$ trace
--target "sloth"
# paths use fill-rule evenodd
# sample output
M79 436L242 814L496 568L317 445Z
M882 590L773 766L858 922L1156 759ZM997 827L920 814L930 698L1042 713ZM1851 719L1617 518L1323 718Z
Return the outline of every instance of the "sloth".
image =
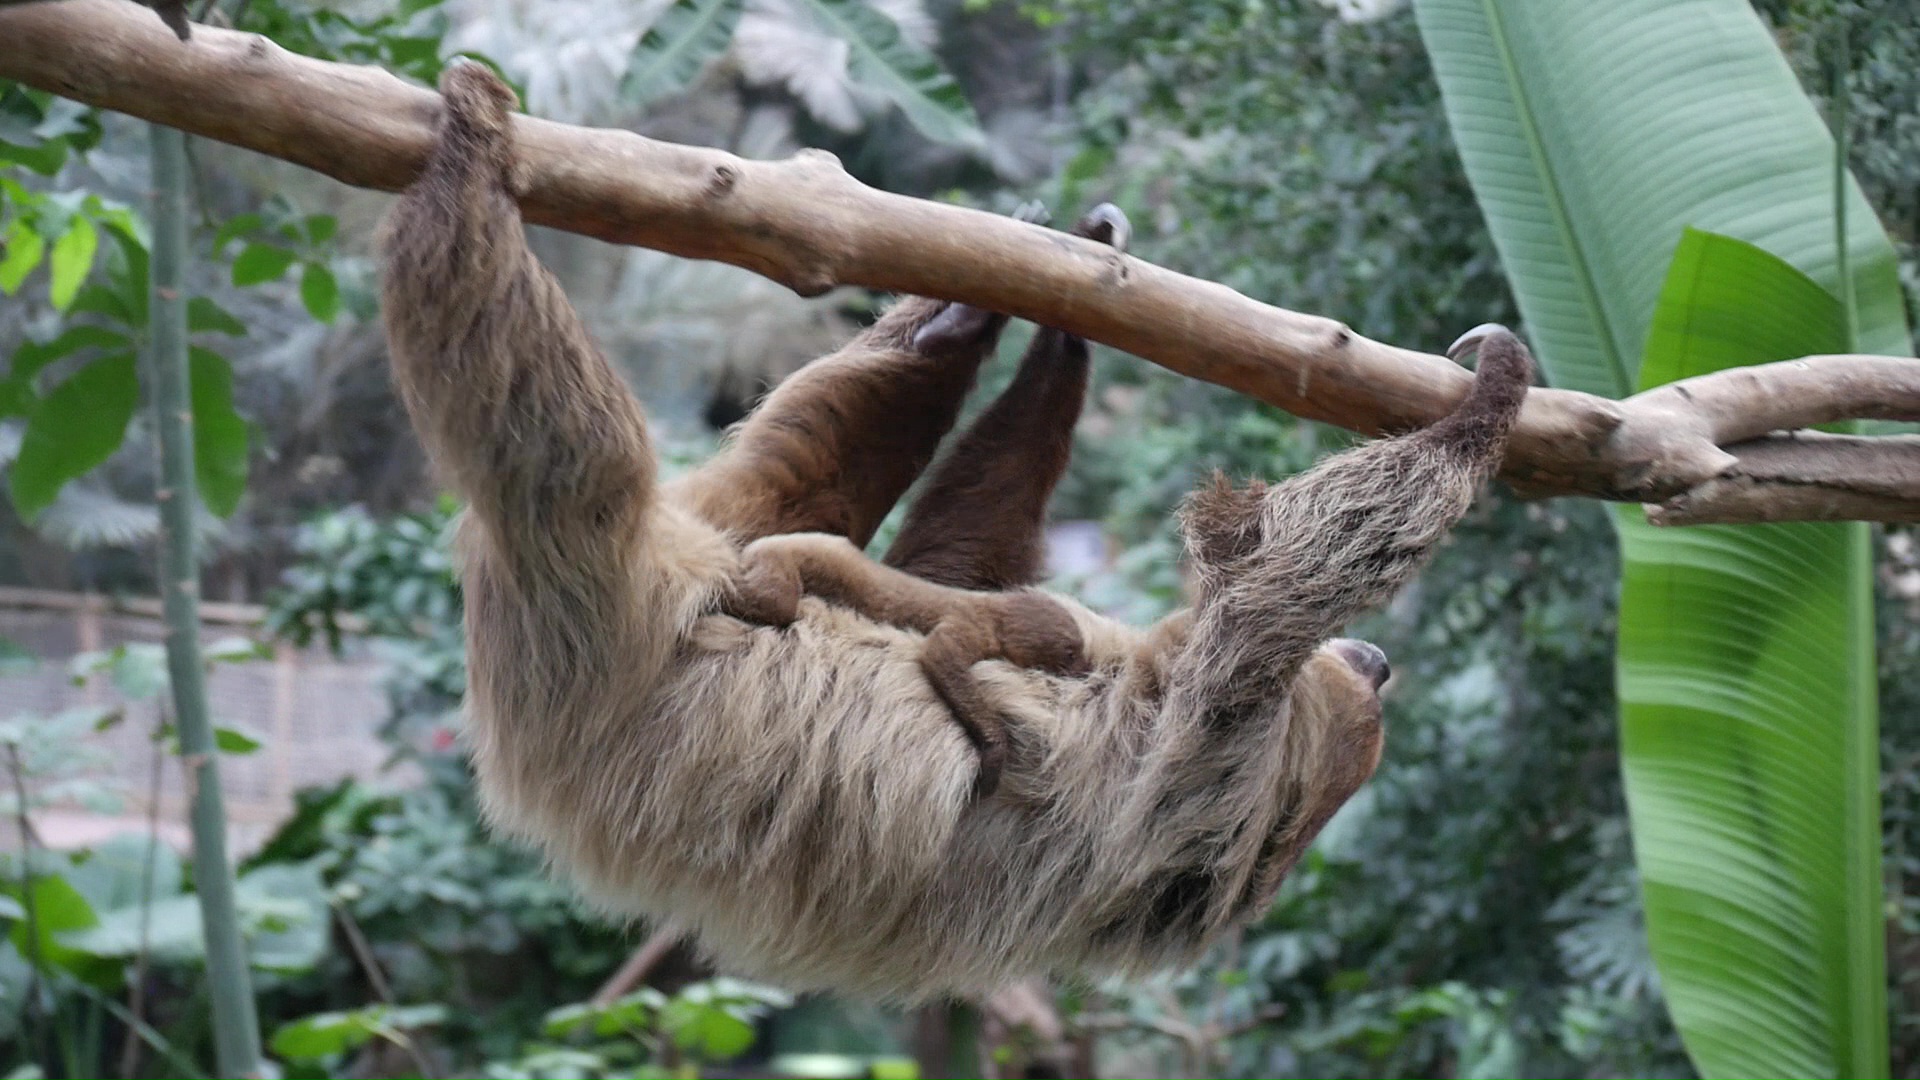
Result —
M853 572L913 584L1018 636L1030 615L1049 633L1064 612L1085 670L1069 675L1005 658L978 660L967 673L979 707L1004 728L1004 766L992 795L978 797L979 752L922 664L929 635L828 596L802 595L786 625L764 625L729 612L757 541L810 532L858 549L934 455L1004 318L958 305L906 299L845 348L778 386L715 459L671 484L662 482L640 405L592 343L557 283L528 250L513 193L512 93L481 66L449 67L435 149L384 225L384 313L397 386L423 444L467 507L458 535L469 653L468 730L481 805L495 830L534 846L608 916L675 922L721 969L786 985L904 1003L981 992L1036 974L1138 973L1190 961L1228 930L1258 915L1312 839L1378 766L1385 657L1336 633L1409 581L1497 468L1533 371L1525 347L1499 327L1473 330L1451 351L1479 350L1478 376L1456 409L1427 428L1346 451L1278 484L1204 484L1179 511L1196 584L1193 606L1143 630L1025 587L1037 567L1036 513L969 479L1051 452L1058 461L1082 391L1004 396L929 481L946 500L921 499L886 559Z

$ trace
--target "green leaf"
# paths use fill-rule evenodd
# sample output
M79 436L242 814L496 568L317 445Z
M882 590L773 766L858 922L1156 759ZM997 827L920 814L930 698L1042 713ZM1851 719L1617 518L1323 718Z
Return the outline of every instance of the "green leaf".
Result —
M676 0L657 17L633 50L621 87L623 96L632 103L645 103L688 87L710 61L724 53L730 46L745 0Z
M235 727L216 726L214 730L214 741L218 752L239 755L251 754L262 748L263 742L258 738Z
M122 294L123 289L96 284L82 289L69 309L67 315L86 313L99 315L131 328L142 326L134 320L132 309L127 306Z
M321 262L309 262L303 268L300 292L303 304L315 320L325 323L331 323L339 312L339 292L334 274L326 264Z
M130 960L140 955L144 942L145 950L152 958L169 963L192 963L204 960L204 939L198 900L192 895L172 895L157 899L143 912L137 904L104 912L95 926L62 934L60 940L65 947L103 960Z
M236 286L248 286L280 279L296 259L296 253L288 249L267 244L251 243L243 249L232 265L232 283Z
M596 1036L608 1038L650 1029L655 1015L667 1005L667 999L659 990L645 986L602 1007L587 1002L551 1010L545 1017L543 1029L549 1038L565 1038L588 1029Z
M1644 888L1649 932L1668 1001L1691 1054L1708 1074L1857 1075L1857 1062L1883 1053L1885 1002L1878 942L1880 892L1877 739L1868 527L1862 524L1786 524L1658 530L1635 508L1619 512L1624 558L1620 660L1624 770ZM1730 367L1848 349L1845 311L1834 297L1775 256L1738 240L1690 230L1679 248L1649 336L1641 380L1648 385Z
M125 321L132 327L144 332L148 324L149 288L149 255L146 238L139 235L131 218L107 219L107 234L114 242L119 257L113 278L115 292L126 314Z
M1909 345L1891 246L1854 186L1847 186L1846 238L1860 340L1834 336L1839 286L1831 139L1753 10L1741 0L1548 5L1508 0L1415 0L1463 160L1551 382L1616 397L1674 375L1819 351L1906 353ZM1653 952L1678 1029L1702 1074L1882 1075L1888 1070L1878 863L1877 771L1867 553L1860 527L1807 525L1655 531L1632 509L1616 516L1626 558L1619 661L1625 773ZM1686 235L1686 226L1716 230L1748 243Z
M662 1014L662 1023L678 1047L701 1060L718 1061L738 1056L751 1046L753 1038L753 1026L718 1005L691 1000L681 997L670 1002Z
M55 140L40 142L36 144L22 144L0 139L0 162L11 162L46 176L56 175L66 160L69 146L63 141Z
M99 237L93 223L84 217L76 216L71 221L67 229L54 243L49 258L50 277L50 300L56 309L63 311L70 305L92 267L98 247Z
M270 1047L277 1056L302 1061L325 1060L365 1044L375 1037L393 1038L405 1030L442 1023L446 1016L446 1008L436 1005L401 1007L375 1005L356 1010L316 1014L283 1026L271 1038Z
M310 971L326 957L330 948L331 914L326 888L315 865L309 864L263 864L242 875L236 883L236 897L247 938L250 963L257 969L286 973ZM438 1021L420 1018L408 1010L399 1010L407 1027Z
M9 227L4 239L0 241L5 250L0 250L0 291L10 295L14 294L39 264L45 253L45 240L22 218L16 218Z
M188 328L191 333L214 332L235 336L244 336L248 329L242 321L208 297L192 297L188 304Z
M212 240L212 252L218 256L231 241L260 229L264 223L262 216L256 213L243 213L230 218L219 227Z
M31 521L54 500L62 486L105 462L120 445L140 397L134 357L118 354L90 362L48 394L28 422L9 480L14 505L24 520Z
M9 932L9 941L24 957L38 956L43 965L64 970L87 982L103 986L112 979L116 965L102 963L97 958L67 945L63 939L67 933L96 925L98 918L85 896L61 875L41 873L31 880L32 934L26 919L13 923ZM29 906L18 882L9 882L4 891L19 902L23 909Z
M202 651L202 659L208 663L244 663L269 658L272 654L271 648L264 643L243 636L230 636L207 645Z
M864 0L798 0L829 32L849 44L848 76L897 104L915 127L934 141L964 146L978 146L984 143L978 120L963 91L932 54L907 39L893 20Z
M153 698L169 686L169 675L164 647L150 643L131 643L113 648L106 653L106 669L115 687L124 698L137 701Z
M330 215L309 215L306 219L305 224L308 243L315 245L323 245L329 242L336 233L338 223L336 218Z
M27 341L16 350L11 360L10 378L29 379L55 360L71 355L85 348L95 348L124 350L130 348L131 342L127 335L94 326L79 325L66 328L57 338L45 343Z
M225 357L195 345L189 351L196 483L203 503L217 516L228 517L235 511L244 492L249 468L249 435L247 422L235 411L231 369Z

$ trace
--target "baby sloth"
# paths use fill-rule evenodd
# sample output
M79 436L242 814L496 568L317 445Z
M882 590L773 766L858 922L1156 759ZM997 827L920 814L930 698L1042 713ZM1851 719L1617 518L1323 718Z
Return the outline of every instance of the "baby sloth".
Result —
M879 622L927 633L921 656L922 672L979 751L978 797L995 792L1007 753L1006 725L972 673L975 663L993 659L1070 677L1088 673L1088 658L1079 628L1066 606L1030 587L1042 575L1047 500L1069 462L1073 429L1083 405L1090 360L1085 340L1052 328L1038 327L1011 385L968 431L934 473L881 566L846 538L821 532L768 536L750 544L724 610L749 621L783 627L795 622L803 593L834 601ZM1102 203L1077 222L1074 233L1125 251L1131 226L1117 206ZM977 309L953 304L919 332L935 337L978 318Z
M789 985L905 1002L986 990L1035 974L1136 973L1191 960L1229 928L1259 914L1309 842L1376 768L1382 743L1379 651L1333 635L1409 581L1498 466L1532 374L1526 349L1499 327L1474 331L1479 374L1454 412L1424 430L1349 450L1279 484L1203 486L1180 511L1197 584L1193 606L1145 630L1119 624L1066 599L1024 591L1039 569L1040 525L1085 388L1085 344L1045 331L1012 384L938 466L883 564L847 561L932 458L1005 318L962 306L908 298L841 351L811 364L772 392L710 463L663 484L639 404L593 345L557 284L528 250L513 195L512 94L482 67L455 64L444 73L437 146L385 226L384 310L396 382L422 441L468 505L459 536L469 659L468 723L481 802L494 828L536 846L608 914L681 924L723 969ZM768 627L728 614L768 571L753 542L794 533L827 533L843 566L824 580L882 585L852 603L802 595ZM985 612L995 640L954 649L960 678L937 690L943 628ZM979 799L981 754L955 713L1002 743L998 789ZM1118 269L1127 256L1077 237L1059 236L1062 251ZM1062 614L1077 634L1078 655L1020 637L1063 630ZM904 589L933 599L894 624Z

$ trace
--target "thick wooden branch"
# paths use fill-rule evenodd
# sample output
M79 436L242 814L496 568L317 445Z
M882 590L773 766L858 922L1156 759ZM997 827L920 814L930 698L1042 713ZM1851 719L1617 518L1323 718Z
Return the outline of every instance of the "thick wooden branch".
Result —
M520 118L515 133L526 176L521 202L527 220L616 242L741 265L810 295L844 283L959 300L1062 328L1307 417L1370 434L1409 429L1440 417L1466 392L1467 374L1444 358L1367 340L1334 320L1283 310L1068 235L984 213L876 191L850 178L830 155L808 151L782 162L750 161L719 151L663 143L627 133ZM396 191L412 180L428 149L438 96L377 69L328 63L292 55L258 36L200 26L184 44L148 12L124 0L63 0L0 7L0 76L294 162L357 186ZM1881 357L1820 357L1710 376L1620 402L1551 389L1530 394L1504 474L1522 492L1666 503L1738 474L1738 458L1722 446L1821 419L1862 416L1920 419L1920 362ZM1762 484L1739 506L1744 520L1851 517L1870 508L1856 501L1764 496L1781 488ZM1908 475L1870 507L1878 518L1920 518L1920 475ZM1852 474L1805 485L1850 490Z

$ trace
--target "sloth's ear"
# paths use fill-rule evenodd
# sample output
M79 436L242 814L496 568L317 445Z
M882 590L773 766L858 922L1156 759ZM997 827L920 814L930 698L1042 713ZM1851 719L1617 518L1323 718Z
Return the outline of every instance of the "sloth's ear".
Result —
M1258 480L1243 488L1235 488L1222 473L1216 471L1210 480L1190 494L1182 505L1180 516L1191 554L1202 567L1226 567L1238 564L1256 553L1261 541L1260 517L1267 486Z

